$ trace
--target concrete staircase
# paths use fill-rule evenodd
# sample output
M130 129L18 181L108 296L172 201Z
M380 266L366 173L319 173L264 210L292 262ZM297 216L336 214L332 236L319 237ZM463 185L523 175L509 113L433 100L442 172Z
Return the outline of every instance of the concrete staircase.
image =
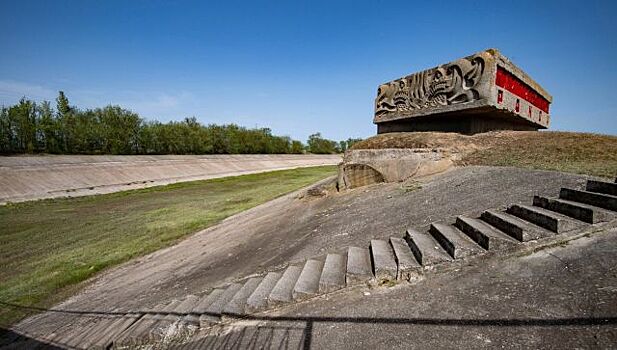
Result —
M183 299L166 301L149 310L134 312L120 310L104 315L76 315L73 323L67 324L48 334L30 335L42 341L67 348L121 348L156 342L176 342L187 338L198 329L231 319L236 319L353 286L368 283L379 285L411 280L438 267L446 267L456 261L488 253L515 249L523 242L547 238L563 233L585 229L592 225L602 225L617 218L617 184L589 180L584 190L562 188L558 198L533 197L532 205L514 204L503 210L486 210L478 217L458 216L453 224L432 223L427 233L408 228L403 237L391 237L387 240L373 239L368 247L349 247L336 253L309 259L301 264L288 266L282 270L269 272L264 276L250 277L228 285L216 287L206 296L187 295ZM17 340L9 348L28 348L29 340Z

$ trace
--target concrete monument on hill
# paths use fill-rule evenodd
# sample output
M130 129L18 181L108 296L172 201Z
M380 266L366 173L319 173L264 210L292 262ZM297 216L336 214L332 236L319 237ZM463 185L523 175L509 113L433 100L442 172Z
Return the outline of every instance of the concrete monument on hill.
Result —
M552 98L543 88L497 50L489 49L447 64L406 76L379 86L375 103L374 123L378 126L378 133L405 131L438 131L457 132L469 134L494 130L535 130L548 128L550 120L549 109Z

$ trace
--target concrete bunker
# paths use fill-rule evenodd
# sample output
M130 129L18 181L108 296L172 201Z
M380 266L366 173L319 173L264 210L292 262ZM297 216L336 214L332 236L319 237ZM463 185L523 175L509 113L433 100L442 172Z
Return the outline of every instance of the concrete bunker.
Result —
M422 71L382 84L378 87L373 121L377 126L377 133L417 131L435 131L471 134L496 130L535 130L548 128L550 121L549 108L553 97L536 82L496 49L489 49L445 64Z
M445 64L412 74L380 85L377 90L373 120L379 134L395 132L447 132L467 135L499 130L535 131L548 128L550 123L549 107L553 98L536 82L496 49L489 49ZM406 148L402 149L353 149L346 152L339 170L339 189L352 188L381 181L386 182L397 182L444 171L453 165L458 156L456 152L448 149Z

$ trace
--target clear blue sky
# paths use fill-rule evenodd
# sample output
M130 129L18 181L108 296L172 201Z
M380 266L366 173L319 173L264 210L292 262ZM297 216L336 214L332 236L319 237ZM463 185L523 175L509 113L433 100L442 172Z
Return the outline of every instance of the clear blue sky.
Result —
M73 103L83 108L117 104L137 112L145 118L166 121L195 116L203 123L236 123L250 127L271 127L275 133L303 140L311 133L319 131L327 138L368 137L376 132L372 122L373 102L378 84L491 47L498 48L553 95L551 129L617 134L617 39L617 1L376 1L110 1L54 1L0 0L0 104L13 104L23 95L38 100L54 100L58 90L64 90Z

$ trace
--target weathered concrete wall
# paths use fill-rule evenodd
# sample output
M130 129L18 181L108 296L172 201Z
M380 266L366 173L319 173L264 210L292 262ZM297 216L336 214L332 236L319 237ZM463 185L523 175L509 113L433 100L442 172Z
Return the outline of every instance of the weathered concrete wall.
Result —
M34 156L0 157L0 203L15 202L45 198L99 194L180 182L229 176L292 168L325 165L335 165L341 162L340 155L226 155L182 156L162 155L160 156Z
M386 182L382 174L371 166L366 164L347 164L343 163L339 165L338 182L337 181L339 190L348 189L370 185L372 184Z
M414 149L380 149L350 150L345 153L342 163L339 167L339 189L347 189L382 182L401 182L413 177L419 177L438 173L446 170L451 167L457 155L448 153L444 150L418 148Z

